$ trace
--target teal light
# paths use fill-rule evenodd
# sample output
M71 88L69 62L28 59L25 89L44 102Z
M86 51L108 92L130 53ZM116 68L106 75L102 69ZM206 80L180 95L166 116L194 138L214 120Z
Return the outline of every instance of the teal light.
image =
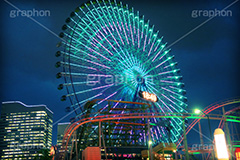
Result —
M187 104L184 103L184 99L180 74L172 55L169 50L163 50L167 43L163 41L163 37L159 37L158 32L154 32L154 28L149 26L150 22L144 20L144 16L140 16L139 12L130 11L126 5L112 1L105 1L100 4L100 1L93 1L84 6L67 20L67 28L63 31L64 35L62 44L63 50L58 57L64 58L60 63L64 70L61 75L66 82L63 84L69 92L66 96L72 101L71 109L76 109L79 115L88 112L82 107L87 100L102 99L101 103L95 105L94 108L97 111L101 110L105 111L106 101L104 100L112 99L128 101L144 101L138 97L139 91L145 91L157 95L159 101L154 103L156 106L146 110L146 112L154 112L158 113L171 112L186 112ZM160 142L168 142L167 130L161 128L156 124L162 120L159 118L151 118L152 128L155 132L153 144ZM179 118L174 119L170 116L172 128L172 133L176 133L171 137L175 142L180 137L181 119ZM123 106L118 104L114 107L123 109L123 113L128 113L129 111L124 109L130 106ZM79 106L84 110L79 114ZM115 134L123 131L114 130ZM140 140L147 145L147 140ZM94 129L89 136L94 135ZM100 111L96 116L103 114ZM109 80L113 76L113 81Z

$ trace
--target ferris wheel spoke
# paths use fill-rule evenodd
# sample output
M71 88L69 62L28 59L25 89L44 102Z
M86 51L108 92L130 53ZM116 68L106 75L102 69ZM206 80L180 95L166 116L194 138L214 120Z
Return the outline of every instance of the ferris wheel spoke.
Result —
M111 7L112 13L113 13L113 17L109 14L109 16L112 18L112 22L115 29L116 29L118 36L120 39L122 43L124 46L125 44L113 19L115 18L115 20L117 20L117 18L115 14L115 11L114 11L113 7ZM119 28L121 30L121 28ZM113 17L115 17L113 18ZM111 24L111 23L109 22ZM118 25L119 26L119 25Z
M82 58L78 56L76 56L72 54L67 54L70 56L79 60L80 60L91 63L98 66L109 69L111 69L111 68L105 65L101 64L97 62L94 62L94 61L83 58Z
M175 57L174 56L168 57L166 57L168 58L161 63L154 68L157 68L162 65L171 60Z
M90 57L95 58L93 59L97 59L98 58L94 56L90 54L89 54L86 52L73 46L72 44L68 43L62 42L63 44L69 47L70 47L69 50L72 49L74 50L72 51L78 51L79 53L83 53L89 56ZM62 53L68 56L73 56L73 55L62 51Z
M97 71L97 69L92 67L86 66L81 65L73 63L63 62L62 61L60 62L62 66L69 66L77 68L80 68L89 69Z
M181 88L170 86L168 87L171 88L173 90L183 94L184 93L187 91Z
M106 40L118 54L120 57L121 55L121 53L120 55L116 49L107 38L107 37L104 36L104 35L100 30L99 28L99 33L105 38L103 39L107 39ZM114 54L112 53L106 48L97 40L93 37L93 38L97 43L98 44L99 44L112 55ZM121 49L122 49L117 42L117 41L113 35L112 34L110 30L105 23L107 29L110 33L112 37L113 37L116 43L119 47ZM102 40L100 36L97 37ZM96 47L97 47L94 43L93 45ZM109 60L108 58L107 60Z
M182 95L171 90L164 87L161 87L162 89L177 96L179 97L183 96Z
M145 53L146 42L147 44L148 31L149 26L149 22L148 20L147 24L144 25L144 28L147 28L144 30L146 30L144 42L143 50Z
M166 47L166 42L164 45L163 43L160 47L156 52L157 53L153 59L152 60L153 63L159 55L159 54L163 52L165 45ZM165 52L161 55L160 59L162 59L162 57L163 57L169 52ZM156 51L156 48L157 48L160 43L161 45L162 37L159 41L158 39L159 42L157 46L155 49Z
M113 86L115 84L111 84L107 85L104 85L99 87L88 89L73 93L66 95L66 97L72 96L84 93L92 91L97 90L104 88Z
M74 55L78 53L83 53L90 57L95 58L93 59L97 59L98 58L80 49L73 48L76 49L72 51L78 51L72 54L65 52L61 52L64 54L68 56L73 56L71 57L79 58L79 56ZM72 48L73 45L69 44L63 42L65 45L71 48Z
M108 17L106 15L99 3L98 3L99 6L102 11L103 14L105 15L105 17ZM102 22L103 22L103 25L107 26L107 24L105 23L105 21L101 18ZM110 23L109 19L106 18L106 21L107 21ZM118 30L117 30L116 25L114 24L115 27L118 33L119 33ZM120 33L119 36L122 41L122 42L124 41L122 40ZM98 10L96 10L98 14L98 15L101 15L99 14ZM109 11L107 6L107 11ZM109 32L111 33L110 29ZM111 16L108 16L112 18ZM114 20L113 23L114 23ZM124 46L124 43L123 43ZM96 9L96 8L95 8ZM109 12L108 12L109 13ZM100 17L101 17L101 16Z
M177 104L174 102L169 98L165 95L163 94L161 94L165 99L175 105ZM175 106L174 108L170 103L168 103L170 107L171 105L172 109L176 111L177 113L178 111Z
M132 41L133 47L135 44L133 34L132 27L130 23L129 26L130 24L130 29Z
M154 52L156 52L156 50L157 50L159 45L161 44L163 37L163 36L159 39L158 39L156 43L157 43L154 49ZM154 58L156 58L155 56ZM157 33L158 33L158 32L157 31ZM156 34L156 36L157 36L157 35ZM163 47L162 46L162 48L163 48ZM153 61L154 61L154 60L153 59Z
M75 85L73 86L81 85L85 85L91 83L92 84L96 84L100 82L99 80L97 81L91 81L77 82L65 83L61 84L64 86L68 86Z
M175 100L179 99L178 100L180 101L180 105L182 101L185 101L183 100L187 98L185 97L181 95L182 96L177 96L175 97L171 95L172 99L174 97ZM170 98L169 100L170 96L169 98L166 97L164 97L170 101ZM184 109L182 107L179 108ZM172 102L172 101L171 100L171 102Z
M80 77L85 76L85 77L89 76L96 77L112 77L112 75L100 74L90 74L84 73L70 72L60 72L61 76L68 77L72 76L73 77Z
M104 93L100 93L98 94L97 94L89 98L86 98L86 99L79 102L75 104L70 106L70 108L75 108L75 106L78 106L93 99L102 95Z
M155 41L156 41L157 34L154 34L154 39L148 53L148 58L150 54L154 45L155 45ZM150 41L149 40L149 42L150 42Z
M106 23L104 22L103 26L104 25L105 25L107 29L115 41L118 46L123 53L121 46L120 46L115 38L109 28L108 28ZM114 49L118 54L121 58L121 54L119 54L119 52L115 49L117 48L113 47L113 45L108 41L106 37L105 38L108 42ZM118 31L114 22L113 20L113 23L117 31L118 33ZM109 23L108 19L106 19L111 26L112 26L110 22ZM102 36L104 36L102 32L100 32ZM119 33L118 34L121 39L122 41L122 39ZM108 7L107 9L108 13L109 13ZM103 12L105 15L105 17L107 17L105 13ZM112 18L111 15L110 17Z
M97 40L93 37L91 38L94 39L95 42L103 47L109 54L113 55L113 53L111 52ZM112 47L112 48L116 50L115 48L104 35L100 30L101 29L102 29L104 28L100 25L101 26L99 30L100 33L107 41ZM92 32L94 32L90 27L88 28L90 28ZM88 34L90 38L92 36ZM102 55L95 51L97 53L102 56ZM104 58L106 59L105 55ZM93 14L92 14L93 16L95 15ZM85 20L84 23L86 23ZM107 60L109 60L108 58Z

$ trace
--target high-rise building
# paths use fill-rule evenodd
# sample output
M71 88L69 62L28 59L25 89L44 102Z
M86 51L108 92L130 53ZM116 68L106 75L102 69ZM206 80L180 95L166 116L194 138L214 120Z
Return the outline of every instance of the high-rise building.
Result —
M62 144L62 142L64 135L65 130L70 126L70 122L67 122L63 123L58 123L57 132L57 145L60 153L61 152L62 152L61 148ZM70 145L69 143L68 148L70 148L71 144Z
M44 148L50 148L52 144L52 134L53 112L44 105L25 105L24 103L17 101L2 102L1 114L0 127L0 159L33 159L38 155L37 152Z

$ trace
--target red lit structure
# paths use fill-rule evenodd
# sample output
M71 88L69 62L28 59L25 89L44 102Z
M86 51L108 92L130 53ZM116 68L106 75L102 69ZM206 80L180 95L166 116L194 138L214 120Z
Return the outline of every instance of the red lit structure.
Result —
M236 159L236 160L240 160L240 148L236 148L235 150L235 154L234 152Z

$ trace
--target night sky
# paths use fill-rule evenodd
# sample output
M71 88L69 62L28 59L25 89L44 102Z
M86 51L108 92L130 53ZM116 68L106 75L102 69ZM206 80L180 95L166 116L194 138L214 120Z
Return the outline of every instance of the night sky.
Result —
M76 1L71 0L67 1L53 1L31 0L33 1L14 0L4 1L2 0L0 9L1 17L1 82L1 91L0 102L12 100L20 101L28 105L41 104L47 105L54 113L54 122L57 122L62 116L66 115L65 108L70 105L70 101L61 102L60 97L66 93L66 91L57 89L58 84L63 83L63 79L56 79L56 73L62 70L55 68L55 63L59 60L55 56L55 52L59 50L56 46L60 39L29 18L20 15L13 18L10 17L11 10L17 10L7 3L8 1L22 10L50 10L50 16L40 17L32 17L54 33L58 35L65 20L75 8L86 1ZM240 75L239 77L240 70L239 59L240 55L239 42L239 26L240 15L239 2L237 2L225 10L230 10L233 16L218 16L210 20L176 43L171 46L171 53L175 55L175 59L178 63L187 93L189 109L197 107L202 109L215 102L234 97L240 97ZM194 10L221 10L233 2L225 0L221 1L215 0L210 1L192 2L162 1L154 2L154 0L121 0L140 12L140 15L145 15L145 19L149 19L151 25L155 25L155 29L160 30L160 35L164 35L164 41L170 45L202 23L210 18L202 15L195 18L191 17ZM53 143L56 143L56 129L57 125L54 125L53 139ZM74 114L60 121L63 122L68 121Z

